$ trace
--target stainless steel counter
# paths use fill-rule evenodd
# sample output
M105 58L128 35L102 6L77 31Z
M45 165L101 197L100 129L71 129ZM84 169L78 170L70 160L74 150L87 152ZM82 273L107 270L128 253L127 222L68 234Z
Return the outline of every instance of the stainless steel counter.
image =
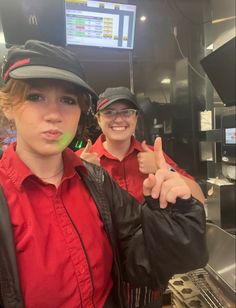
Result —
M236 308L236 277L235 256L236 252L235 249L236 237L220 228L216 224L207 223L207 242L209 253L209 261L206 267L182 275L178 275L172 278L169 283L169 288L172 293L172 307L175 308L191 307L206 308Z
M206 268L214 277L216 279L221 283L223 287L229 288L232 292L236 293L236 262L235 258L236 250L236 239L235 235L229 233L217 226L213 224L207 223L207 242L209 253L209 259L208 264Z

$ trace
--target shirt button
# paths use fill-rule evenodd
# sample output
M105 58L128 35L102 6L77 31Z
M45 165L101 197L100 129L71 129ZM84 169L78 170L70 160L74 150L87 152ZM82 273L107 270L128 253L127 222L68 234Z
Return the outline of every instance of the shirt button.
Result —
M84 267L82 266L80 266L79 269L80 274L83 274L85 271Z
M72 232L71 228L67 228L67 233L69 236Z

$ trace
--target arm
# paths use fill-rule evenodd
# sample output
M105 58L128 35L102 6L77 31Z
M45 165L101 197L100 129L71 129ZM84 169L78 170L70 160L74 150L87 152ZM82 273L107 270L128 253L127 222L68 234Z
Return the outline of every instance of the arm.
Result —
M204 204L205 201L205 197L199 185L194 179L193 177L188 174L183 170L172 160L164 153L163 154L164 158L169 166L169 167L174 169L182 178L188 186L190 188L192 196ZM161 167L156 163L155 158L154 152L143 140L142 144L143 152L138 153L139 171L145 174L154 173Z
M204 204L206 199L198 183L195 181L187 177L183 176L182 177L186 183L189 187L191 191L192 196L198 200L203 204Z
M205 214L203 206L193 198L185 200L178 198L175 205L169 203L165 210L160 207L159 201L147 196L142 205L138 205L136 200L131 197L128 193L121 188L107 176L104 187L110 199L112 220L117 238L120 256L125 279L130 282L135 286L165 287L168 281L174 274L187 272L205 266L207 261L207 252L205 236Z
M144 195L146 195L145 202L140 206L124 191L119 189L114 183L114 187L111 192L116 196L110 203L112 206L112 219L115 224L119 242L119 246L121 250L122 262L125 269L125 276L128 281L137 286L148 285L152 287L161 287L165 286L170 277L177 273L183 273L206 265L208 256L207 252L205 234L205 214L203 206L195 199L190 197L191 191L183 179L175 172L169 171L165 161L161 147L160 140L156 140L154 149L155 158L161 166L155 175L150 175L144 182Z

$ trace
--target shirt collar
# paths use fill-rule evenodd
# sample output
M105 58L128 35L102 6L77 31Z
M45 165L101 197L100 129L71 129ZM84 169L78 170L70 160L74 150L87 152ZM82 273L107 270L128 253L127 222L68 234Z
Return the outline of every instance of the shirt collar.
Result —
M2 163L5 168L6 172L12 181L16 186L19 191L24 181L31 176L35 176L34 175L28 166L23 162L15 151L16 143L12 143L4 152L2 158ZM66 148L63 153L64 169L64 173L63 177L66 178L72 177L76 172L76 168L81 168L86 170L83 164L81 159L70 149Z
M105 157L113 159L116 157L114 157L104 148L103 143L104 142L106 138L104 134L101 134L97 139L93 146L93 152L97 152L98 153L98 157L100 158L103 156L107 156ZM131 142L130 147L128 151L125 156L126 157L135 151L139 152L143 151L142 147L140 142L132 136L131 138Z

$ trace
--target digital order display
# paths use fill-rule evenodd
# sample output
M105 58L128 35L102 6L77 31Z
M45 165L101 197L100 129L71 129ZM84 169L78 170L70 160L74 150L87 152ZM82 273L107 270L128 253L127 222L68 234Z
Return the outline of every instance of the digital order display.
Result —
M236 128L226 128L225 131L225 144L230 145L235 145L236 143Z
M66 10L66 36L68 45L78 45L102 47L106 47L126 49L133 49L136 9L135 5L122 4L98 1L74 0L65 0Z

